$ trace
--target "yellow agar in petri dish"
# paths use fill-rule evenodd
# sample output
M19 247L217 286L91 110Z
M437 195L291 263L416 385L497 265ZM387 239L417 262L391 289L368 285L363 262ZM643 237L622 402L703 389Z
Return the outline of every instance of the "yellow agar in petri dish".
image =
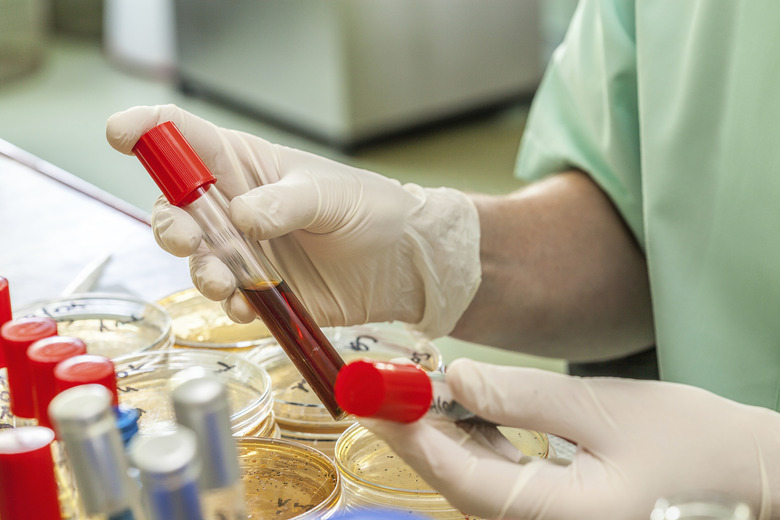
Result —
M175 417L171 400L171 391L178 374L185 370L202 370L215 375L225 382L230 406L232 431L235 436L278 437L278 428L273 417L270 377L263 369L237 355L215 351L175 349L125 356L114 360L120 404L140 410L139 429L142 433L166 431L175 428Z
M281 429L281 437L310 445L332 457L338 436L354 422L354 417L335 422L281 348L276 343L251 350L245 357L265 369L271 378L275 418ZM322 328L323 332L346 362L358 359L388 360L402 358L412 360L428 371L440 370L443 364L441 353L435 345L428 341L418 338L399 326L391 324L370 324L362 326Z
M81 338L86 344L88 353L102 355L112 359L125 355L157 349L164 349L173 345L173 333L171 317L161 306L126 295L120 294L86 293L34 303L15 312L15 316L48 316L57 321L59 335Z
M338 513L341 501L341 479L334 462L322 453L302 444L281 439L261 439L244 437L237 440L248 518L255 519L326 519Z
M473 519L478 518L463 513L454 508L444 497L434 490L383 441L368 430L355 423L341 435L336 446L336 462L342 477L345 508L352 510L382 508L420 514L439 519ZM525 430L509 432L516 437L510 440L516 445L521 444L525 455L547 454L549 444L545 434Z
M269 330L259 318L248 324L239 324L233 321L226 315L219 302L210 301L193 287L170 295L157 302L172 316L175 347L220 349L226 351L239 352L274 340Z

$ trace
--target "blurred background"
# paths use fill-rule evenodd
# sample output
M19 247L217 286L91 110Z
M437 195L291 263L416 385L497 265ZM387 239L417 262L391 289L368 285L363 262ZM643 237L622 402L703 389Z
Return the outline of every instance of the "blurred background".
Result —
M134 105L174 103L216 123L425 186L447 185L469 190L502 193L520 187L512 172L529 102L552 51L562 37L577 0L330 0L0 0L0 138L148 212L159 192L134 161L111 150L104 138L105 121L111 114Z

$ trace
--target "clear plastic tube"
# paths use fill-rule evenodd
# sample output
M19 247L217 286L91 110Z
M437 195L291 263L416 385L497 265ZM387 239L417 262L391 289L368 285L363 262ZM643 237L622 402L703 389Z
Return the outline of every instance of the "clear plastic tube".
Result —
M215 179L173 124L166 122L152 129L142 136L134 148L136 154L171 203L187 211L202 229L204 241L215 255L228 267L237 280L238 288L268 328L334 419L342 419L347 415L336 402L334 388L337 375L344 362L287 284L263 252L258 243L248 239L237 229L229 218L227 201L217 188Z

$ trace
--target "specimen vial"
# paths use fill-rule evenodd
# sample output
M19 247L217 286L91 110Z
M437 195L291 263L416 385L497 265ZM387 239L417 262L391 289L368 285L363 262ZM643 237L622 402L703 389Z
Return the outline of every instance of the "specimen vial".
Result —
M333 389L336 377L343 361L286 282L263 252L258 242L247 239L229 219L227 199L219 192L215 178L172 122L168 121L153 128L140 137L133 150L171 204L187 211L203 230L203 239L212 252L228 267L235 277L240 291L266 325L333 418L339 420L346 416L336 402Z
M279 439L238 438L239 459L246 496L247 513L251 519L273 518L280 520L329 519L341 511L341 478L333 460L317 450L296 442Z
M358 424L354 424L341 435L336 446L336 462L342 477L345 507L349 510L359 511L364 509L383 508L395 511L403 511L439 519L471 519L476 518L462 513L451 505L444 497L434 490L383 441L371 432ZM527 431L523 439L523 454L546 454L548 450L545 436Z
M33 389L32 371L27 355L27 350L34 342L57 334L57 323L50 317L21 317L7 322L0 329L0 335L7 365L7 372L10 395L11 411L17 419L21 418L33 420L35 416L35 403Z
M82 354L59 362L54 369L54 375L57 391L60 392L72 387L87 384L99 384L105 387L112 396L112 403L115 407L119 405L114 363L107 357L95 354Z
M111 394L104 386L91 384L73 387L62 392L51 401L49 412L56 431L66 448L70 466L75 478L83 510L88 515L102 515L106 518L138 518L140 510L140 495L136 484L130 479L123 445L117 425Z
M58 392L56 380L54 373L57 364L69 358L86 353L86 345L81 339L67 336L53 336L36 341L27 349L27 356L31 368L35 402L35 417L39 425L52 428L48 413L48 405Z
M129 447L130 459L139 472L143 490L142 494L144 507L150 520L205 520L200 499L198 480L200 471L195 433L185 427L179 426L175 430L164 432L138 436L132 440Z
M45 316L53 318L58 324L59 334L77 337L85 341L90 354L103 355L112 359L124 355L155 349L169 348L173 343L172 321L166 310L154 303L123 294L85 293L33 303L17 311L17 316Z
M0 327L4 324L12 319L12 309L10 297L10 290L8 280L0 275ZM0 370L6 366L3 349L0 347ZM2 378L4 374L0 374L0 378Z
M196 435L201 466L200 478L201 500L205 518L217 520L242 520L246 518L244 495L235 438L232 437L227 389L224 381L212 375L196 375L177 384L171 393L177 424L188 427Z
M0 518L11 520L60 520L61 516L51 448L55 435L51 429L38 426L28 426L0 430Z
M125 356L114 359L120 404L130 408L138 408L141 412L139 427L142 434L173 429L176 423L170 396L181 372L194 369L201 370L222 380L226 384L230 411L230 422L234 436L278 436L278 427L275 422L272 408L271 381L266 371L240 356L206 349L172 349Z
M355 422L352 417L335 422L278 345L266 345L250 351L246 357L266 370L272 381L275 418L280 427L281 437L305 443L333 457L336 442L340 434ZM421 367L428 372L438 372L443 364L441 353L434 344L396 324L385 324L381 323L347 327L322 328L323 332L346 362L358 359L389 360L394 359L404 359Z
M650 520L754 520L754 516L749 505L737 497L724 493L706 490L695 490L693 491L679 492L657 500L650 515Z
M195 288L188 288L165 297L157 302L171 315L174 335L174 346L181 348L208 348L237 353L245 352L249 349L275 341L265 324L260 320L255 320L247 324L240 324L233 321L226 315L220 303L208 299Z

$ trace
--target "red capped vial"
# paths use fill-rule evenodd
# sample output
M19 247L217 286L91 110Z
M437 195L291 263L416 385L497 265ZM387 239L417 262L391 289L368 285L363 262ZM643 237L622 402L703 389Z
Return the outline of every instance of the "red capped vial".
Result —
M52 428L48 413L48 407L50 402L58 393L54 372L57 365L62 361L86 353L86 346L83 340L74 337L62 336L53 336L36 341L27 349L27 356L30 364L34 389L35 407L35 416L39 425Z
M54 376L58 393L75 386L90 384L98 384L108 389L112 397L112 406L117 407L119 404L114 363L107 357L95 354L83 354L61 361L54 369Z
M57 325L54 319L47 317L25 317L11 320L0 327L0 334L8 371L8 379L10 394L11 412L18 417L30 419L35 417L35 401L34 401L32 372L27 355L28 348L37 341L57 334Z

